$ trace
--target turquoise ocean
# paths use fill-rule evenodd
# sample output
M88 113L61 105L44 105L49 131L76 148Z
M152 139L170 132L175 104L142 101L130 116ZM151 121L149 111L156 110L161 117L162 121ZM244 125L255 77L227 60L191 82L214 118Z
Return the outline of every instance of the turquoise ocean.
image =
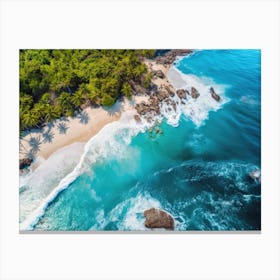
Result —
M20 189L20 229L48 231L128 230L150 230L145 228L143 211L152 207L160 208L169 212L175 218L175 230L181 231L188 230L261 230L261 185L248 177L250 172L261 167L261 50L199 50L186 57L180 57L175 61L170 73L170 79L176 88L175 75L183 88L196 87L202 95L196 100L189 100L174 112L162 107L163 118L157 120L155 127L137 124L129 113L123 115L122 119L106 126L87 143L81 157L74 166L68 166L66 162L71 161L71 150L65 151L60 167L53 171L51 163L31 174ZM223 102L218 103L211 98L209 91L211 85L221 97Z

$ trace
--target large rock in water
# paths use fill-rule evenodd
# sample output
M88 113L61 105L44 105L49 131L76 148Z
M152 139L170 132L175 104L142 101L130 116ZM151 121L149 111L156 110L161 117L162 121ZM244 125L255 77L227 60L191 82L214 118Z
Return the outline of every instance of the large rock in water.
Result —
M138 115L134 115L134 118L137 123L140 123L141 121L141 117Z
M212 98L216 100L217 102L220 101L220 96L216 94L213 87L210 87L210 91Z
M33 160L29 158L23 158L25 159L20 159L19 162L19 168L22 169L23 169L30 166Z
M162 210L153 208L144 211L144 216L146 217L145 226L149 228L163 228L171 230L174 230L174 221L173 217L166 212Z
M180 89L176 91L176 93L180 99L186 98L186 95L187 91L183 89Z

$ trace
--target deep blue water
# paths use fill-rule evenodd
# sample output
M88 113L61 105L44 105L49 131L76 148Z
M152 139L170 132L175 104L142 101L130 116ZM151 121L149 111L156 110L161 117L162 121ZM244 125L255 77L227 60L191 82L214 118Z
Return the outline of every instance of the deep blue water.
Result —
M261 54L260 50L201 50L176 62L176 66L182 73L195 76L199 79L211 78L214 84L224 85L224 97L229 100L218 110L210 112L201 125L197 125L187 116L182 114L177 127L167 124L165 120L158 125L158 129L139 133L128 142L124 141L128 133L128 129L122 129L106 147L111 151L93 161L89 156L85 163L89 168L79 176L49 204L41 220L35 225L35 230L145 230L143 211L151 207L159 207L171 213L175 219L177 230L261 230L261 187L248 176L250 171L261 168Z

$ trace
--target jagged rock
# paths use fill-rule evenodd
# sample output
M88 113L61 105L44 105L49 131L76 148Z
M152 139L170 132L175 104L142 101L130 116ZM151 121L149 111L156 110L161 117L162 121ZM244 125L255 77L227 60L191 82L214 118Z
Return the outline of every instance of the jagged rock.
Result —
M155 61L159 64L172 64L175 60L177 55L178 56L183 56L191 53L192 51L193 50L183 49L175 49L167 51L161 53L160 55L155 58Z
M186 91L187 95L190 95L190 93L187 89Z
M171 103L171 99L169 98L165 100L166 104L170 105Z
M191 88L191 96L192 98L197 99L200 95L196 88L192 87Z
M220 101L221 98L220 97L218 94L216 94L213 88L214 87L210 87L210 91L212 98L216 100L216 101Z
M185 100L187 91L183 89L180 89L176 91L177 96L181 99L183 99L184 98Z
M157 95L157 97L159 101L163 101L163 100L168 98L169 96L168 92L166 91L159 91Z
M154 77L155 76L162 79L165 77L164 72L163 74L162 70L156 70L152 73L154 73Z
M145 210L144 213L145 218L146 216L145 226L149 228L163 228L171 230L174 230L174 220L172 216L166 212L162 210L158 209L152 208L148 210Z
M138 84L132 80L130 80L129 83L132 88L132 89L135 94L145 94L147 92L145 88L139 84Z
M29 158L23 158L25 159L20 159L19 162L19 168L22 169L23 169L30 166L33 160Z
M150 100L150 102L153 106L157 106L159 103L159 101L157 97L156 96L155 94L154 96L150 97L149 102Z
M138 104L136 104L135 108L138 114L143 115L149 111L149 105L147 104L143 101L144 102L142 102Z
M166 91L168 92L169 96L173 97L175 94L168 86L165 86Z
M134 115L134 118L137 123L140 123L141 121L141 119L139 115Z
M183 101L180 102L184 105L187 104Z

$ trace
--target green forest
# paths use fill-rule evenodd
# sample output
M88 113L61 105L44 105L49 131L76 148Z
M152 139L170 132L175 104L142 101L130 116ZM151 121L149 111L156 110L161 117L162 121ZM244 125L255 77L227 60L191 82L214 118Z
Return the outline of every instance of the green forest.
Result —
M133 91L133 84L137 83L145 88L149 87L152 75L148 73L146 65L143 62L143 58L149 58L154 56L156 50L85 50L70 50L66 49L60 50L39 50L20 50L19 57L20 85L20 131L41 126L45 123L63 116L72 116L84 106L95 105L112 106L120 96L132 97Z

